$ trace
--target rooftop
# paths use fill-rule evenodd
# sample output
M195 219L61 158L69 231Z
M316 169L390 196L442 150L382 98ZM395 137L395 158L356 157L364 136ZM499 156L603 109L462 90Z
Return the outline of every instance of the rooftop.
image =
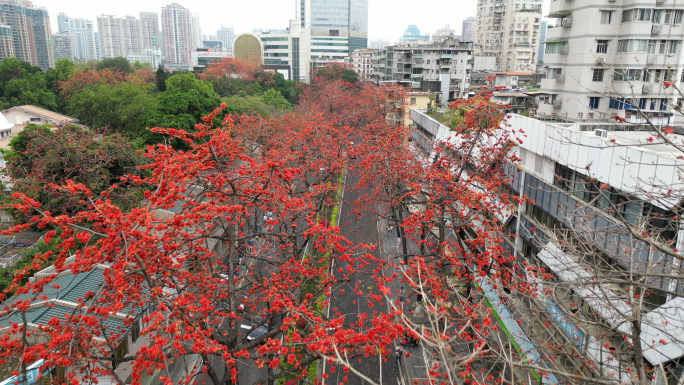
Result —
M15 110L15 109L36 115L54 123L62 124L69 123L74 123L78 122L78 119L57 113L46 109L31 105L24 105L22 106L18 106L12 107L6 110L2 111L3 113L8 111Z

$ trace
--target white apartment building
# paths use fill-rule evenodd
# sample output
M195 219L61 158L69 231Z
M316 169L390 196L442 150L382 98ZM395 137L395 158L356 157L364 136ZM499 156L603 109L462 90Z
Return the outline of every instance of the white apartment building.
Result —
M375 50L355 50L351 55L353 70L359 75L359 80L363 81L367 81L371 80L372 70L372 56Z
M474 38L474 33L476 21L476 18L472 16L469 16L462 21L462 28L461 41L472 42Z
M167 67L190 69L192 64L191 53L195 47L195 41L193 29L192 15L190 11L177 3L174 3L162 8L161 20L163 43L163 61Z
M536 53L539 41L539 34L542 0L517 1L509 0L478 0L477 15L474 32L474 50L476 55L497 56L497 71L534 71L536 67Z
M634 384L634 348L626 336L633 335L632 322L635 313L639 314L639 335L647 369L653 371L652 385L684 384L684 283L681 279L681 259L645 245L628 236L621 219L635 226L646 226L681 255L684 244L684 233L675 214L679 207L681 181L678 176L683 166L679 150L656 139L653 146L643 146L654 133L646 131L593 130L602 126L591 122L558 124L511 114L500 130L509 132L521 142L512 150L519 158L516 164L506 164L509 192L522 200L511 210L502 210L492 214L506 229L501 242L501 248L511 255L522 272L531 267L544 269L550 276L543 280L532 274L526 274L527 281L538 288L537 295L526 302L514 301L515 297L483 278L480 284L508 337L516 342L530 361L558 371L543 382L550 384L573 383L559 373L579 374L617 384ZM419 110L412 109L409 114L414 122L411 134L414 151L420 159L432 161L441 142L458 143L461 139L458 133ZM624 297L625 288L609 279L628 273L635 282L646 282L650 290L638 308L631 308ZM610 265L610 269L599 268L593 253L599 253L605 266ZM652 199L667 194L670 187L676 189L671 199ZM567 247L571 242L581 242L587 248ZM549 329L543 333L534 323L545 324ZM683 135L673 135L671 139L676 142L683 140ZM562 352L552 347L563 346Z
M92 20L77 18L72 18L61 12L58 16L58 28L60 34L68 36L70 41L69 46L70 51L68 57L71 60L78 62L85 62L97 59L95 40L95 28ZM63 52L59 52L55 57L66 57ZM60 42L61 47L58 51L63 51L64 43ZM55 51L57 54L57 44L55 44Z
M100 54L102 58L125 57L130 53L139 53L144 51L143 47L142 30L140 20L132 16L119 17L111 15L102 15L97 18L98 28L98 35L100 46Z
M425 92L441 92L443 101L464 97L466 91L470 86L470 74L472 67L472 45L451 40L437 44L423 45L389 46L374 52L372 59L373 72L371 76L373 81L377 83L393 83Z
M140 12L139 16L140 16L143 49L159 49L161 44L161 40L159 28L159 17L157 13L153 12Z
M684 5L673 0L652 0L637 2L630 0L601 0L597 3L587 0L551 1L550 16L558 21L547 29L544 64L548 66L547 79L542 80L541 89L550 95L548 104L541 105L537 112L543 115L560 116L566 119L613 119L616 115L635 123L642 120L635 110L640 109L659 123L684 123L672 114L674 107L682 104L675 90L664 86L664 80L681 86L684 55L682 44L684 29L682 23Z

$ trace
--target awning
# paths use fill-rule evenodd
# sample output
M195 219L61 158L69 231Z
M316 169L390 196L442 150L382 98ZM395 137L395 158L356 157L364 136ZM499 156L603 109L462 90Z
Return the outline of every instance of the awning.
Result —
M684 298L677 297L648 313L642 319L642 323L641 328L642 332L641 337L644 357L654 366L667 363L684 355Z
M572 12L567 10L563 10L561 11L557 11L549 14L547 17L552 18L559 18L566 17L572 14Z
M561 43L567 43L568 40L566 39L560 39L556 40L548 40L543 42L543 44Z

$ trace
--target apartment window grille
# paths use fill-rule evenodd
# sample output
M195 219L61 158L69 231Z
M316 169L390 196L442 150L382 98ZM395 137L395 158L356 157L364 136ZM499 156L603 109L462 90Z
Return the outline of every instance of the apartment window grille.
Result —
M601 11L601 24L611 24L612 18L612 12L614 11L607 11L603 10L605 11Z
M595 82L602 82L604 79L604 69L595 69L593 70L592 81Z
M599 104L600 98L598 97L589 97L589 108L593 109L597 109L599 108Z
M596 52L599 53L607 53L608 44L608 40L598 40L597 44L597 48Z

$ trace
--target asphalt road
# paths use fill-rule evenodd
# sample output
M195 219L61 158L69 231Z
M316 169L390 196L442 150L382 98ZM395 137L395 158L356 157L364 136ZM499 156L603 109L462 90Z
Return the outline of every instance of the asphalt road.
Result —
M357 282L365 294L369 292L378 294L370 273L373 269L377 268L377 264L371 263L362 271L349 276L350 282L344 286L344 295L338 290L333 290L331 301L331 316L337 311L345 315L345 325L356 322L358 314L364 313L370 317L366 319L372 319L373 311L381 312L386 310L385 302L373 302L373 309L369 305L369 298L365 296L359 296L352 290ZM346 182L340 221L341 233L350 241L356 245L360 243L377 245L375 250L369 252L376 258L380 257L379 237L376 218L371 215L357 217L352 211L354 202L359 198L359 194L352 189L359 177L351 169ZM392 352L384 357L358 357L352 361L352 367L374 381L379 382L381 374L383 384L399 384L399 370L395 363L395 359ZM336 367L334 372L330 372L330 367L326 363L325 370L329 377L324 380L324 384L335 385L343 382L344 376L348 378L346 384L355 385L369 384L365 380L351 372L345 374L342 369ZM337 261L334 270L336 275L339 267L346 268L346 263Z

